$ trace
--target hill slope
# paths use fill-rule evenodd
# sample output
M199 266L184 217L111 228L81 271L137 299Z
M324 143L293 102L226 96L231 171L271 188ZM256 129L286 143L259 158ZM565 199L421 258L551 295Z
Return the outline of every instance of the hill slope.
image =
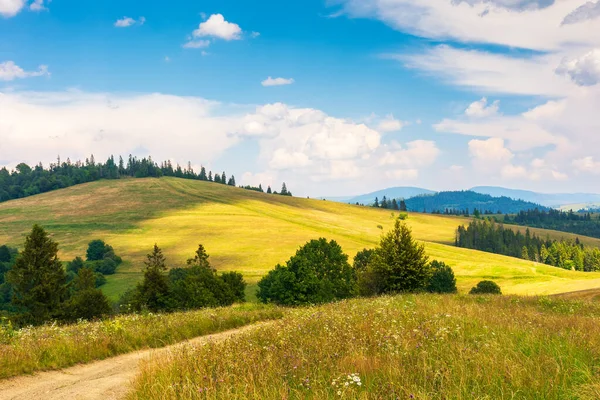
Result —
M353 197L342 201L351 204L355 204L357 203L367 205L372 205L377 197L380 201L384 196L390 199L407 199L416 196L428 194L434 194L435 192L427 189L412 187L395 187L391 188L385 189L371 193Z
M201 242L206 247L216 269L242 271L250 282L255 282L276 264L285 262L300 245L313 238L324 237L337 240L352 258L359 250L376 245L382 232L391 228L394 218L390 211L318 200L312 200L264 194L212 183L172 178L149 178L95 182L0 204L0 242L21 247L24 237L35 222L44 226L60 244L61 258L65 261L84 254L89 241L98 238L106 240L125 261L116 275L110 277L104 289L113 299L140 279L144 258L156 242L162 247L170 266L182 266ZM448 262L455 269L460 290L467 290L477 281L485 278L498 280L505 293L533 294L566 292L600 287L600 275L567 271L527 261L453 247L454 236L457 225L467 223L468 219L411 213L408 220L416 238L425 242L430 257ZM549 231L535 230L539 235L574 237L568 234ZM585 243L600 245L600 240L584 238Z

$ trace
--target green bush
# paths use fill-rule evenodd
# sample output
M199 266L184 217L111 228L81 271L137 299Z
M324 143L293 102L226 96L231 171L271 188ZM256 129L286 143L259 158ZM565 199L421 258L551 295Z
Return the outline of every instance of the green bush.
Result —
M427 288L427 291L433 293L457 293L456 280L454 273L451 267L444 263L434 260L430 265L432 271L432 275Z
M476 287L474 287L470 290L470 294L476 295L477 294L493 294L498 295L502 294L499 286L494 281L482 281L478 283Z
M245 282L242 274L237 272L228 272L221 274L221 279L228 285L232 292L235 298L235 301L241 302L245 302L245 291L247 286Z
M317 240L312 240L299 249L296 254L288 260L285 266L279 265L260 281L257 296L264 303L273 303L284 305L318 304L351 297L356 293L356 274L348 262L348 256L344 254L341 247L333 240L329 242L322 238Z

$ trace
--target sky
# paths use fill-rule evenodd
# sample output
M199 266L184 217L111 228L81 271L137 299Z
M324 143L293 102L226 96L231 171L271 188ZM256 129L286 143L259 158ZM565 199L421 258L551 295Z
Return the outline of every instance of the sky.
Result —
M0 166L12 168L21 162L47 165L58 158L84 159L92 153L98 161L112 154L144 156L235 174L237 183L279 187L284 180L295 195L316 197L355 195L395 186L416 186L436 190L460 190L483 184L547 192L600 192L600 1L574 0L300 0L247 2L242 0L160 1L108 0L89 2L70 0L0 0Z

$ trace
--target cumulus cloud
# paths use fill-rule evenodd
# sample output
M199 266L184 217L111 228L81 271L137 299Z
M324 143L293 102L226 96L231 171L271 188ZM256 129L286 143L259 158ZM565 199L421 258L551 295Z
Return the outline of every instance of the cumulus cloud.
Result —
M380 158L379 165L386 166L417 167L429 166L433 164L439 156L440 152L435 142L423 140L415 140L417 141L408 142L405 149L399 143L394 143L390 146L391 148L384 152Z
M404 123L396 118L391 114L390 114L380 121L377 128L380 132L389 132L400 131L404 127Z
M266 87L279 86L289 85L294 84L295 80L291 78L288 79L279 77L280 78L273 78L269 76L267 79L261 82L262 86Z
M0 64L0 81L12 81L16 79L20 79L32 77L49 76L50 74L47 66L43 65L39 66L38 71L26 71L21 68L12 61L7 61Z
M226 21L222 14L213 14L204 22L200 24L198 28L193 33L193 37L197 38L200 37L212 37L222 39L228 41L241 39L242 30L239 25Z
M590 86L595 85L600 82L600 49L595 49L580 57L573 59L565 59L557 69L557 73L567 75L575 82L579 85L584 86Z
M495 101L488 106L488 100L484 96L481 100L471 103L465 111L465 115L469 117L478 118L482 118L494 116L498 114L499 108L499 101Z
M26 1L24 0L0 0L0 15L6 18L10 18L16 15L25 7Z
M575 24L594 19L600 17L600 1L592 2L591 1L582 5L573 11L565 17L563 21L563 25Z
M511 161L514 156L511 151L504 146L504 140L500 138L491 138L487 140L471 140L468 145L469 147L469 152L475 163L480 167L488 168L494 166L503 166Z
M595 161L594 157L589 156L578 159L574 160L572 164L577 170L581 172L585 172L595 174L600 174L600 161Z
M35 12L46 11L49 9L44 5L44 0L35 0L30 4L29 8L30 10ZM50 2L52 0L47 0L46 3L46 4Z
M122 18L117 20L114 24L115 27L122 28L130 27L137 24L138 25L143 25L146 21L145 17L141 17L137 20L134 19L129 17L124 17Z

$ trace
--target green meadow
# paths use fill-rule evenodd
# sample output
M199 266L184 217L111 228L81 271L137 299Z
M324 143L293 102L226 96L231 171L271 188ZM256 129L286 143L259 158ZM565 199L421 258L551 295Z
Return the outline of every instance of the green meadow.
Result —
M337 240L351 258L361 249L375 247L382 233L390 229L398 214L389 211L325 201L264 194L213 183L172 178L149 178L95 182L0 204L0 243L21 247L25 236L35 223L42 225L60 245L60 258L66 262L77 256L84 256L88 241L100 238L108 242L125 261L102 289L114 300L140 279L145 256L156 242L163 250L171 267L182 266L201 242L207 249L212 263L218 270L242 272L251 286L278 263L283 263L306 241L320 237ZM455 271L460 292L464 292L481 279L493 279L500 284L504 293L528 295L551 294L591 289L600 287L600 273L572 272L523 260L453 247L456 226L470 222L465 218L411 213L407 220L416 238L424 243L430 258L447 262ZM532 229L537 235L555 238L575 238L574 234ZM580 238L584 243L600 246L600 239Z

